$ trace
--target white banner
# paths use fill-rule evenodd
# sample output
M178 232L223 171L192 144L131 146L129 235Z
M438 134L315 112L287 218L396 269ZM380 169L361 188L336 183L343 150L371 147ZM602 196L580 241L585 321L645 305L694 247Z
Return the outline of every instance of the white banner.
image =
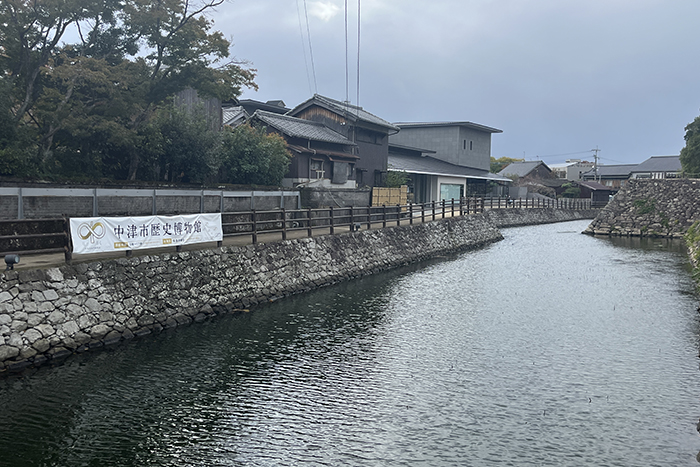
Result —
M70 230L74 254L82 254L155 248L209 242L221 241L223 237L222 222L220 213L202 214L171 216L70 218Z

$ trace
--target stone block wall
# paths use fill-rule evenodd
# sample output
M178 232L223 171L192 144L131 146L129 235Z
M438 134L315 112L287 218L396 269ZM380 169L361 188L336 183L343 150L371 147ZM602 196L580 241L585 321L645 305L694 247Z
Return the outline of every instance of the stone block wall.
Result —
M700 218L700 179L667 179L665 180L630 180L628 184L618 192L608 205L600 212L584 233L601 235L668 237L681 238L692 224Z
M243 308L259 303L451 252L477 247L502 238L500 232L485 216L477 215L415 225L253 245L119 259L69 265L51 269L7 271L0 275L0 370L17 369L92 348L204 319L216 314Z

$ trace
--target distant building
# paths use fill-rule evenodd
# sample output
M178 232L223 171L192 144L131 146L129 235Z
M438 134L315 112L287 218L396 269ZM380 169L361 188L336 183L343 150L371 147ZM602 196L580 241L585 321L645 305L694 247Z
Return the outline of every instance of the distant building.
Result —
M268 132L273 132L282 136L287 144L287 148L293 155L288 172L284 178L282 184L287 187L296 187L300 185L318 187L355 188L356 184L354 168L360 157L354 154L357 145L342 135L320 123L265 111L257 110L249 120L253 126L266 128Z
M635 179L642 179L646 178L655 179L680 178L682 169L679 155L675 156L653 156L648 159L637 166L631 171L630 178Z
M582 175L582 180L587 181L596 181L610 188L615 192L616 192L626 184L630 177L632 170L638 166L638 164L621 164L617 165L598 165L597 168L592 169Z
M592 162L584 161L577 159L571 159L561 164L550 164L548 165L555 177L562 179L573 180L581 180L582 175L595 166Z
M316 94L311 98L292 109L287 115L320 123L351 141L355 146L355 155L359 157L353 169L357 172L354 176L358 186L384 186L388 167L388 157L389 135L399 132L398 127L368 112L361 107L338 101Z
M448 175L444 171L451 167L455 179L449 182L445 180L439 181L437 188L431 189L433 194L437 189L444 200L445 192L450 191L450 197L458 192L458 185L462 187L464 195L479 193L480 194L491 193L494 180L503 182L504 177L495 177L489 173L491 150L491 134L503 132L498 129L466 121L447 122L395 123L401 131L390 136L390 143L395 146L422 148L432 151L426 161L433 160L434 175L439 173L442 178ZM445 164L437 164L440 160Z
M522 161L520 162L513 162L500 171L498 175L505 177L513 177L518 179L521 181L528 181L555 178L552 171L543 161Z
M510 179L482 170L451 164L435 157L436 151L399 145L391 143L389 147L389 170L404 172L409 176L409 193L412 197L413 202L424 203L443 200L458 199L462 197L477 194L469 190L481 186L488 187L488 192L479 192L480 195L491 194L498 196L507 194L507 186L511 183Z

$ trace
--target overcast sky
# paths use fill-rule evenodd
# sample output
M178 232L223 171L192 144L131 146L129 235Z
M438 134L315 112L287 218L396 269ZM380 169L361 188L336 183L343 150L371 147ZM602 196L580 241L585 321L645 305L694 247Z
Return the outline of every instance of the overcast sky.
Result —
M599 147L602 164L639 163L652 155L676 155L684 145L684 127L700 113L700 0L361 0L359 106L390 122L429 121L470 121L504 130L492 136L492 157L505 156L558 163L568 158L593 159L591 149ZM345 0L305 0L316 79L314 85L303 0L229 0L212 15L214 27L233 41L232 56L249 61L257 71L258 91L246 90L242 97L264 101L280 98L291 108L317 93L340 100L346 100ZM358 0L348 0L349 100L358 104L357 73Z

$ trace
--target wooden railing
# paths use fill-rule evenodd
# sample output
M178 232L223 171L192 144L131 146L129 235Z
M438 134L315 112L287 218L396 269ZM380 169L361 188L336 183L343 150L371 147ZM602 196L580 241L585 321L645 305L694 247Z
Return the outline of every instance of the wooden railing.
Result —
M590 209L591 200L573 199L550 200L545 199L473 198L461 198L428 203L372 207L325 208L292 210L254 211L223 213L222 218L224 237L250 236L252 243L257 243L259 235L278 233L284 241L291 232L304 232L304 236L311 237L316 233L317 235L376 228L404 225L478 213L488 209L529 208L580 209Z
M66 260L70 259L68 219L63 218L49 219L13 220L0 221L0 256L17 253L28 254L51 253L63 252L66 256Z
M257 243L261 234L277 234L285 241L293 232L303 232L303 236L310 236L404 225L478 213L493 209L524 208L546 208L579 210L591 208L591 201L582 199L537 199L481 198L472 197L427 203L374 207L358 207L306 209L292 209L258 210L222 213L222 226L225 237L250 236L252 243ZM0 256L11 254L35 254L64 252L67 261L71 259L71 249L69 243L69 219L59 219L17 220L0 221Z

